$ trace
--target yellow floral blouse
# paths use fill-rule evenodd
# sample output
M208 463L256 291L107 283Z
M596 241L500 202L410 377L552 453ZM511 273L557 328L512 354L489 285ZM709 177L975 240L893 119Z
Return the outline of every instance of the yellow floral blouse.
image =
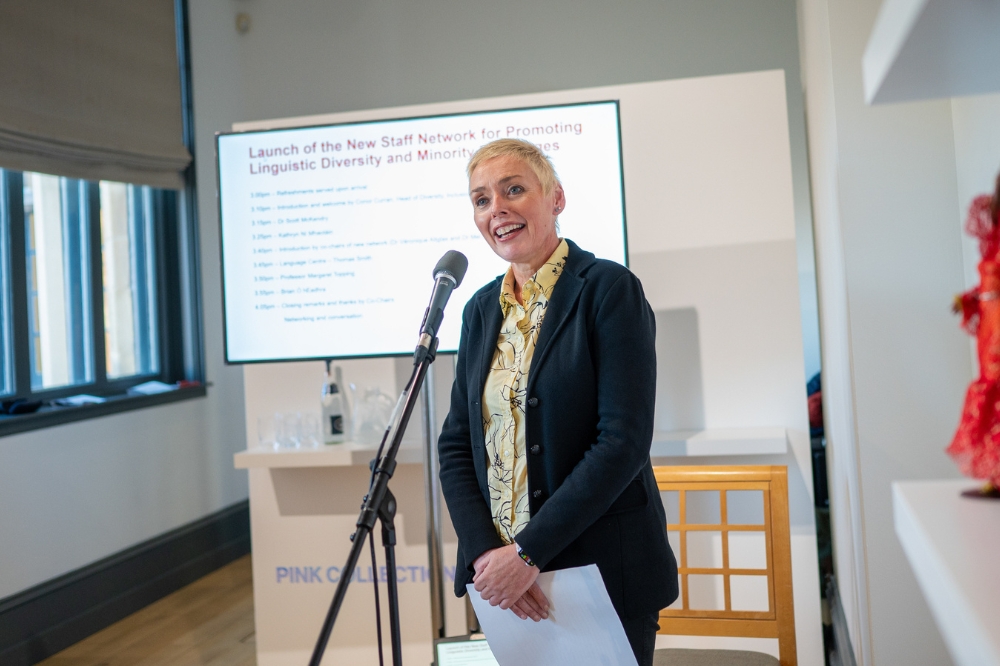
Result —
M509 268L503 282L500 297L500 306L504 316L495 352L485 384L482 401L484 430L489 467L488 476L492 512L495 526L500 537L509 544L530 519L527 471L524 406L530 365L538 336L553 289L562 272L568 253L568 244L562 239L560 244L544 265L522 287L523 306L515 299L513 271Z

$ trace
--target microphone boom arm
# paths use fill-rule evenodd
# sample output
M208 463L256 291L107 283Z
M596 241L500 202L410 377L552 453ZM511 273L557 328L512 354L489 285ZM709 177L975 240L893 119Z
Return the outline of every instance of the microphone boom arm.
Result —
M381 457L372 460L373 470L373 481L365 497L356 525L357 529L351 537L352 545L329 610L325 618L310 661L310 666L320 666L322 658L366 540L374 529L376 520L383 520L383 544L386 550L387 562L393 562L393 567L387 566L389 612L393 662L393 666L402 666L402 654L393 547L395 543L395 535L392 523L397 503L387 487L397 465L396 460L399 448L429 366L435 360L438 340L435 336L425 348L419 360L415 357L411 376L397 403L399 417L390 422L383 436L380 452L388 441L388 448Z

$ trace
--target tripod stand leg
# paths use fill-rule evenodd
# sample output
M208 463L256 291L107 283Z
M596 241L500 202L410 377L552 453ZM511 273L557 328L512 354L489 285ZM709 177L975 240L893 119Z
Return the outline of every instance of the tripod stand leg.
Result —
M400 623L395 554L394 549L396 542L394 523L394 518L396 510L396 501L391 492L387 490L385 499L379 511L378 515L382 525L382 539L385 550L388 605L389 605L390 632L393 660L393 666L402 666L401 628Z
M468 594L465 598L466 620L467 628L469 634L481 633L481 628Z

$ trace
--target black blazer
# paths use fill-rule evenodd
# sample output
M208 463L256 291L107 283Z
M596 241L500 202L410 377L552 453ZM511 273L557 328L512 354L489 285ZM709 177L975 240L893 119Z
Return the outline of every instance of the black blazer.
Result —
M618 615L630 618L653 613L671 604L679 594L676 563L667 540L665 516L649 458L653 426L655 387L655 321L638 279L622 265L599 259L570 242L565 269L554 288L532 358L527 388L526 440L531 519L515 540L543 571L597 563ZM439 440L441 485L459 540L454 592L461 597L474 572L472 564L482 552L505 545L494 528L488 492L486 452L480 401L503 319L499 299L502 277L480 289L466 305L449 413Z

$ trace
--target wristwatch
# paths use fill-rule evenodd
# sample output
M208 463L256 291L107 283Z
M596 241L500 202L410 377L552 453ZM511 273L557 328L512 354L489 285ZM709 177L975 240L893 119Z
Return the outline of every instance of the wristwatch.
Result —
M536 566L532 560L529 555L524 552L518 543L514 542L518 556L522 559L527 566L532 567Z

